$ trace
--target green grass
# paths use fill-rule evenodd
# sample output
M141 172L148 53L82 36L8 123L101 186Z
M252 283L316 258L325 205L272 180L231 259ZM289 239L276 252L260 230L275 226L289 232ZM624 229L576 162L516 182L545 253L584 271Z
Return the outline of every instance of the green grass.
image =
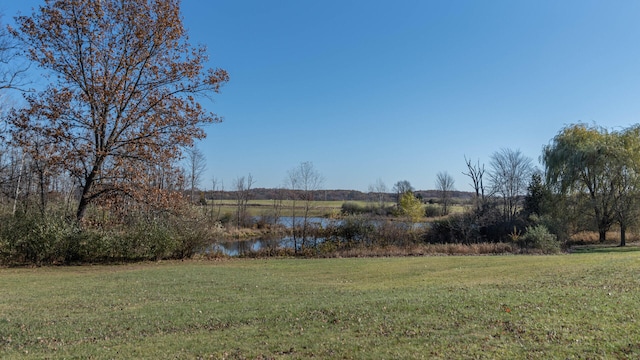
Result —
M0 269L0 358L150 358L233 358L356 358L360 359L435 358L559 358L638 358L640 354L640 332L638 306L640 299L640 252L614 251L552 256L485 256L300 260L291 259L170 262L113 266L56 267L27 269Z

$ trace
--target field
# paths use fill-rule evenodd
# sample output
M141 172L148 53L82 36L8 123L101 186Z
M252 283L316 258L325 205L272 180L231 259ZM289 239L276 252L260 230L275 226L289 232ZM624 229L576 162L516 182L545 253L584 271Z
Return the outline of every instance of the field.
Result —
M579 253L551 256L499 256L321 259L308 260L292 259L165 262L127 265L0 269L0 358L111 358L244 359L355 358L359 359L436 358L484 358L488 359L541 358L640 358L640 312L640 252L637 247L584 249Z
M312 201L310 208L310 216L317 217L325 217L339 214L344 201ZM249 200L247 208L249 215L254 216L268 215L273 212L274 206L273 200ZM214 202L216 212L220 206L220 214L234 214L237 208L236 202L232 200L224 200ZM291 216L291 210L293 202L290 200L282 200L281 216ZM300 201L296 201L296 216L301 216L304 208L304 203ZM367 202L357 202L363 204Z
M365 201L312 201L310 208L310 216L317 217L324 217L339 215L342 207L345 202L357 204L362 207L366 207L372 204ZM251 216L257 216L266 215L272 213L274 204L273 200L250 200L247 207L248 211ZM237 208L236 202L232 200L218 200L213 203L215 207L214 211L220 211L220 214L234 214ZM291 216L291 210L293 202L290 200L283 200L282 205L281 216ZM458 213L464 211L464 206L459 204L450 205L450 213ZM296 216L301 216L304 208L304 201L296 201ZM385 206L391 206L395 203L389 202ZM210 207L213 204L209 202Z

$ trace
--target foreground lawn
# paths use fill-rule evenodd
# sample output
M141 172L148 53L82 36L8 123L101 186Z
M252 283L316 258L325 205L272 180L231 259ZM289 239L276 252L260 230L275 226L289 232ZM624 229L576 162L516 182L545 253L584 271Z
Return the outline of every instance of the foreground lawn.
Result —
M373 359L422 358L506 358L640 358L640 251L602 251L558 256L505 256L295 260L233 260L218 262L169 262L133 265L19 269L0 269L0 358L143 358L214 359L275 358L369 358Z

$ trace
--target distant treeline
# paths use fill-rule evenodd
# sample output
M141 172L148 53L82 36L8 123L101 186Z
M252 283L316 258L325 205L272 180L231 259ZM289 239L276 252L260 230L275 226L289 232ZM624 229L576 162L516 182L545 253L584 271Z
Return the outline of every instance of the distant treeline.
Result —
M363 192L355 190L318 190L313 192L313 196L314 200L323 201L377 201L378 197L378 193L367 192ZM285 199L291 197L292 190L273 188L256 188L250 190L250 197L254 200L262 200ZM210 190L203 193L207 199L228 200L234 200L238 196L237 191L212 191ZM435 190L420 190L413 192L417 197L426 200L432 199L437 200L440 196L439 191ZM456 191L451 192L451 198L463 200L472 199L474 195L472 192ZM384 193L385 201L391 202L396 201L396 194L392 193Z

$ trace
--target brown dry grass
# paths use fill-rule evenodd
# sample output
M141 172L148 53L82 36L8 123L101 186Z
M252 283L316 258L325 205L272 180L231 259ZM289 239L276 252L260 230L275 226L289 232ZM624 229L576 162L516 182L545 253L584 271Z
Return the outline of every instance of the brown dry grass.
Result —
M457 255L488 255L518 253L520 249L515 245L504 243L482 243L480 244L472 244L468 245L462 244L418 244L409 246L365 247L360 248L336 251L335 253L329 254L329 257L383 257L418 256Z
M584 245L599 244L599 234L596 232L592 232L584 231L575 234L571 236L569 241L569 245ZM619 231L609 231L606 236L607 240L606 243L620 243L620 235ZM627 232L626 237L626 242L629 243L640 242L640 233L631 232Z
M370 247L365 246L348 249L343 249L328 251L319 251L313 248L307 248L300 250L296 253L292 248L266 248L256 251L251 251L243 253L241 257L248 258L270 258L274 257L279 258L297 257L308 258L352 258L385 257L430 256L465 255L484 255L517 254L521 251L517 245L505 243L482 243L469 245L461 244L419 244L400 246L395 245ZM207 253L201 257L207 259L230 258L229 256L219 253Z

